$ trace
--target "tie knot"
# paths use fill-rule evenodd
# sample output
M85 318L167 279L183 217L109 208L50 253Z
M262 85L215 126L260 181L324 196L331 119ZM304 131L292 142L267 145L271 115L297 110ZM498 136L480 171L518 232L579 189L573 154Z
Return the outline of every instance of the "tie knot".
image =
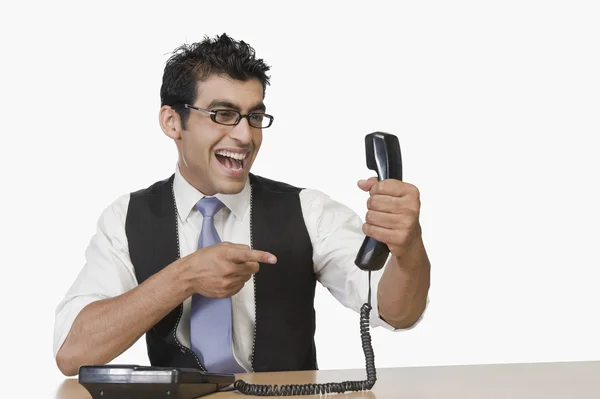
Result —
M220 200L215 197L204 197L196 203L195 208L205 217L213 217L224 205Z

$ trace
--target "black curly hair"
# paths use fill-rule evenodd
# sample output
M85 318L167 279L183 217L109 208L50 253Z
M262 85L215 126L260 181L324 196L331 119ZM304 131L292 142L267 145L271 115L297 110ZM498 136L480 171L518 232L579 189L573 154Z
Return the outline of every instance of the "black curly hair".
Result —
M190 110L185 108L184 104L194 104L197 94L196 85L198 81L203 81L213 74L227 75L233 79L245 81L254 77L261 81L263 88L263 98L266 91L266 87L270 82L266 73L270 68L263 60L255 58L255 51L250 45L243 41L236 41L224 33L212 39L206 36L201 42L183 45L174 50L173 54L168 60L165 67L160 91L161 105L169 105L180 114L183 128L185 129Z

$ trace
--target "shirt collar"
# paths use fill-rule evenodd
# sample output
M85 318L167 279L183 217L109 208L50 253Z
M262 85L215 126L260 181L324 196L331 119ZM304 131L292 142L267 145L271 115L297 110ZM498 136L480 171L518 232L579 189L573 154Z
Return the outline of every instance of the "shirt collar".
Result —
M177 164L174 179L174 192L178 215L182 222L186 221L197 202L206 196L198 190L187 181L181 174ZM249 179L247 179L243 189L239 194L224 194L218 193L214 196L220 200L234 215L238 220L242 219L249 204L250 198L250 190Z

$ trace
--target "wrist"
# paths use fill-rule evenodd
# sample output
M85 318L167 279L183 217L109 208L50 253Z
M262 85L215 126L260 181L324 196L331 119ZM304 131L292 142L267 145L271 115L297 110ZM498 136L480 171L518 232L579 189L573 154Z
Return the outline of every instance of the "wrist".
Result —
M168 267L171 275L170 278L173 282L175 291L177 292L177 296L184 300L191 296L194 292L193 283L193 279L190 272L190 264L189 260L185 257L177 260Z
M410 246L405 249L400 255L392 257L394 258L396 267L405 272L412 272L417 270L420 268L425 252L424 244L421 237L417 237L411 242Z

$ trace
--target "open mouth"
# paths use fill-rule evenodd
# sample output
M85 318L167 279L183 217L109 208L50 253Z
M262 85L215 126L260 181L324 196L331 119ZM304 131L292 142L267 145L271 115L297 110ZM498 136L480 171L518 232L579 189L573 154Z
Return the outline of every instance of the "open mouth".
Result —
M215 151L216 158L222 166L231 171L241 171L245 166L250 152L244 153L240 153L223 150Z

